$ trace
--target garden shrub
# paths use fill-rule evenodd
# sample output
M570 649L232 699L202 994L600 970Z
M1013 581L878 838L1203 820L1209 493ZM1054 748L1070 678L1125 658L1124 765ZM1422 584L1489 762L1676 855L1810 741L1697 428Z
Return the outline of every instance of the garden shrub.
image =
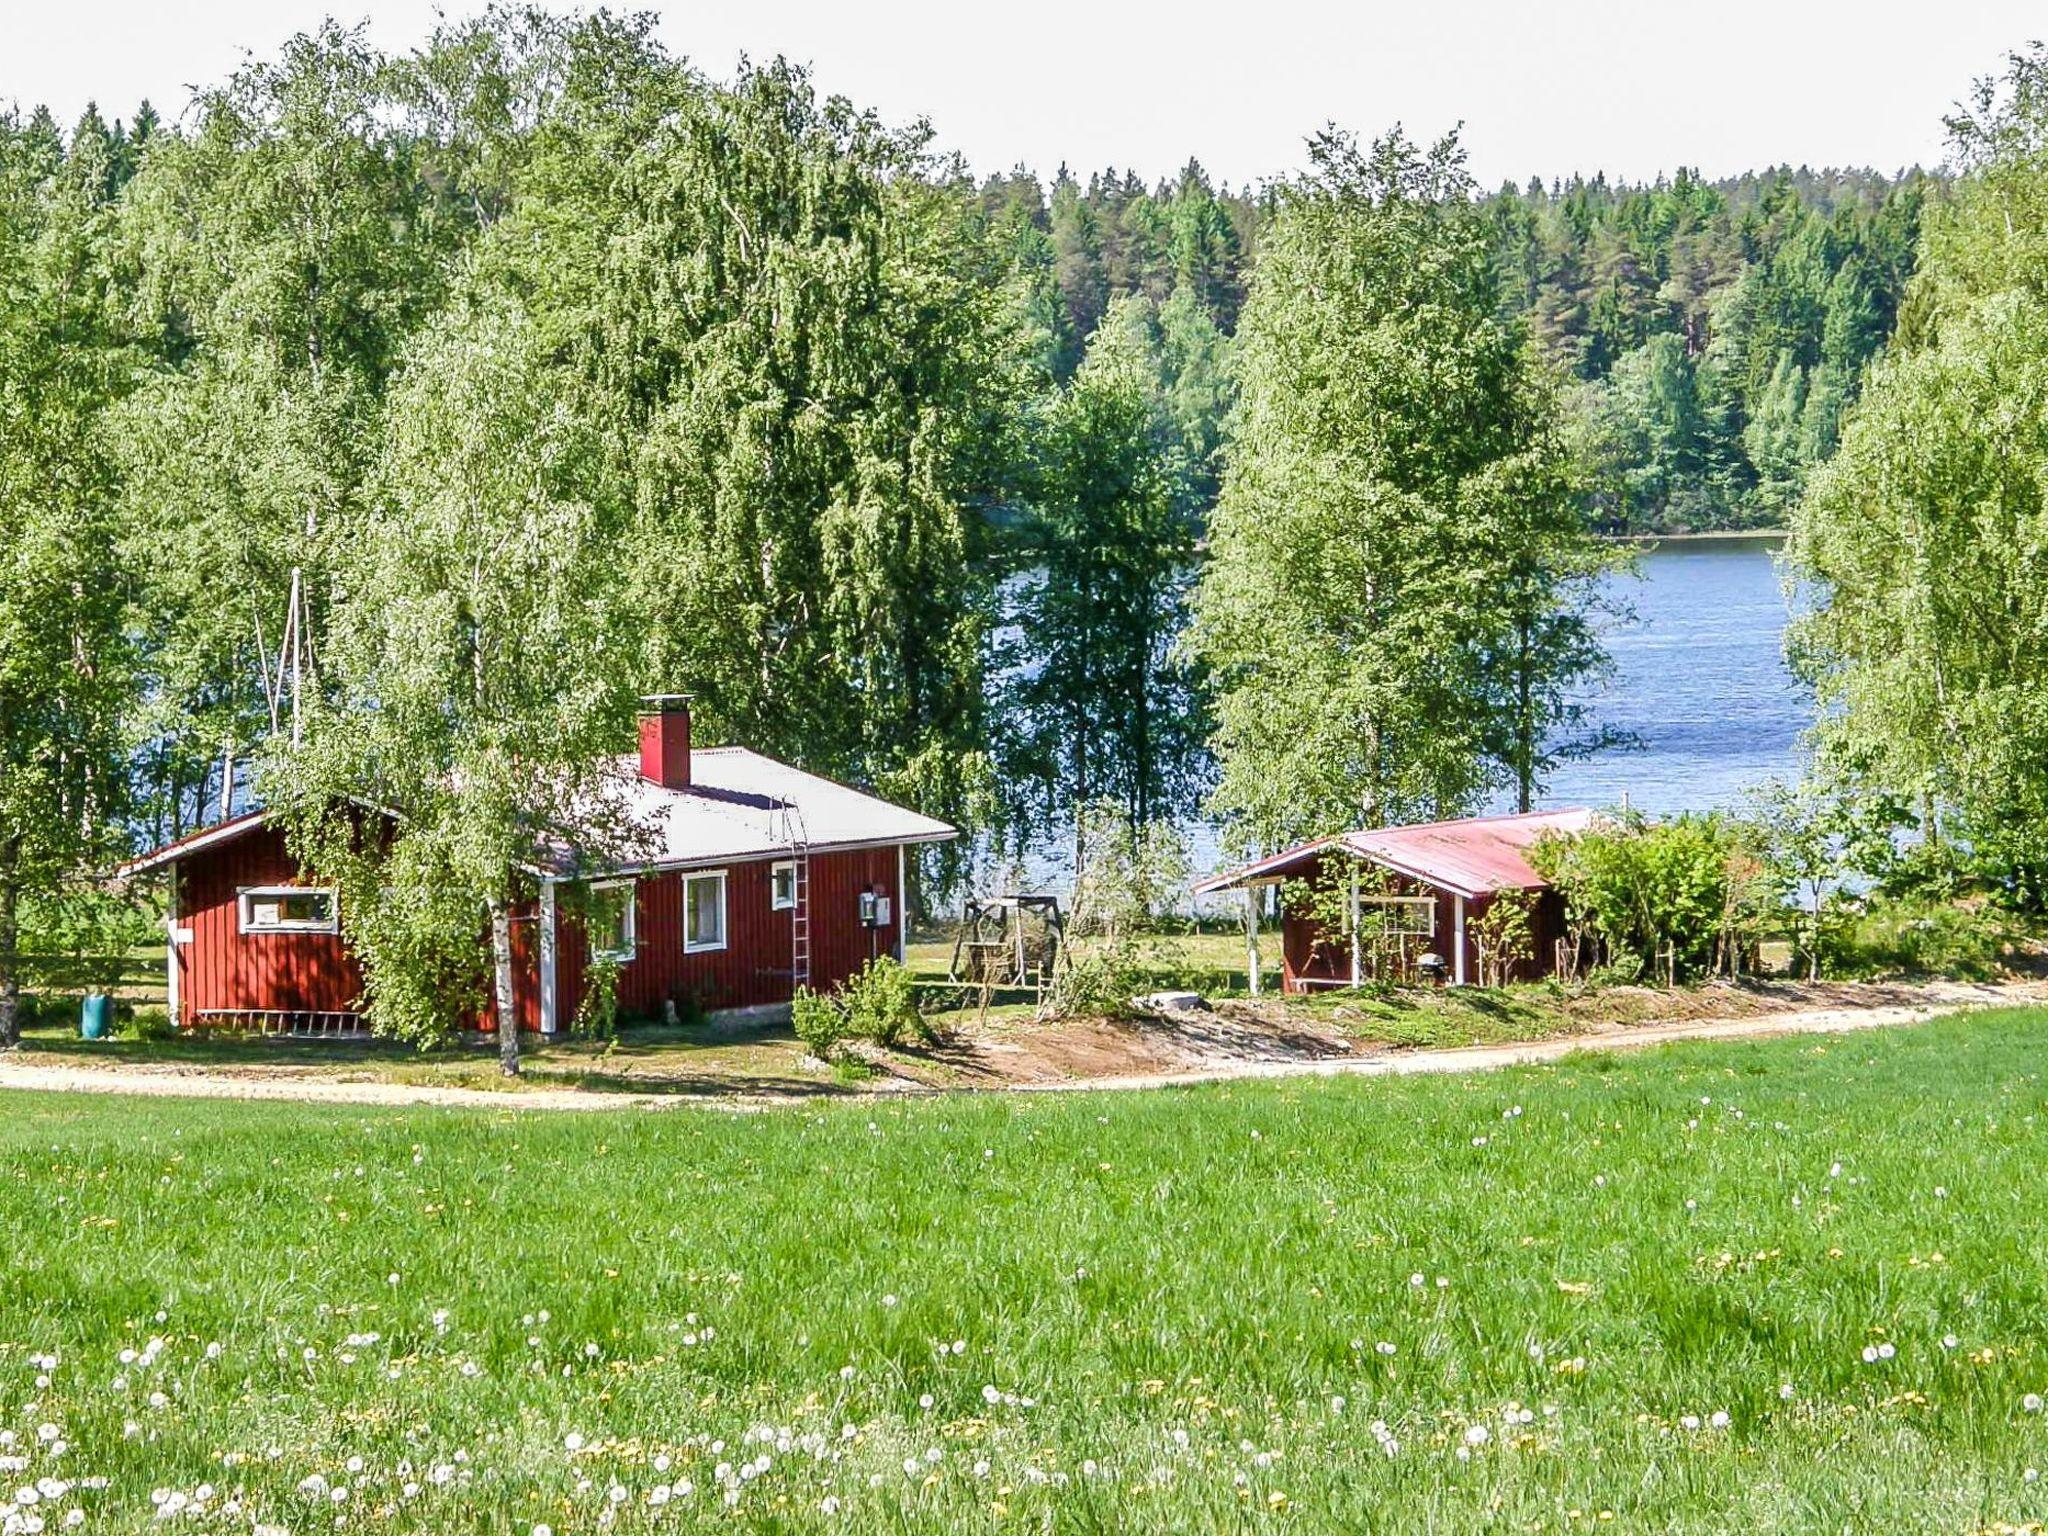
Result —
M909 1031L930 1039L930 1028L916 1007L914 979L909 971L890 956L881 956L872 960L842 986L841 993L849 1034L893 1049Z
M1531 862L1564 896L1572 948L1586 950L1600 969L1652 979L1681 978L1735 970L1779 909L1780 886L1744 826L1722 815L1682 816L1657 824L1625 813L1575 835L1542 837L1530 850Z
M1095 1016L1113 1018L1128 1017L1132 1012L1132 1000L1154 978L1136 965L1129 945L1116 945L1083 955L1070 951L1050 983L1040 1010L1041 1017L1052 1019Z
M839 1003L806 987L799 987L792 998L792 1024L794 1032L811 1054L822 1060L829 1060L834 1050L847 1035L845 1011Z
M1821 960L1829 975L1868 977L1888 975L1936 975L1988 980L2005 970L2008 954L2025 936L2011 916L1988 904L1964 905L1943 899L1874 897L1840 904L1822 930Z
M820 1059L830 1059L833 1051L847 1039L864 1039L886 1048L896 1048L911 1031L929 1043L935 1036L930 1025L916 1007L914 979L909 971L890 956L875 958L828 996L800 987L792 1000L792 1026L799 1039Z

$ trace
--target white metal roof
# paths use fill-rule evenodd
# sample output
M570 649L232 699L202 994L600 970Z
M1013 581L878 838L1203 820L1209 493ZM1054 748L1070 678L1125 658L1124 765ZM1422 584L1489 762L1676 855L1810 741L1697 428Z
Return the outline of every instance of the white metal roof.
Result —
M772 856L790 851L794 838L801 837L812 850L944 841L957 836L957 829L945 823L738 746L692 750L690 786L668 789L641 777L636 756L621 756L616 762L614 783L628 817L652 833L653 851L630 868L702 865Z
M668 789L641 777L637 756L624 754L608 764L608 789L618 810L649 835L646 855L626 865L593 867L578 872L593 875L670 867L707 866L786 854L799 837L813 850L947 841L959 835L950 825L738 746L692 750L690 786ZM117 874L138 875L252 831L268 822L268 811L257 810L186 837L124 865ZM556 867L574 867L574 858L563 857Z

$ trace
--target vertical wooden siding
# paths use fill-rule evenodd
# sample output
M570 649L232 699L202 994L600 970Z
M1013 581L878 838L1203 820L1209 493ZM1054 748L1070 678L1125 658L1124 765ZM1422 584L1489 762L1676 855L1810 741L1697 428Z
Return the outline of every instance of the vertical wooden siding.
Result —
M902 905L898 889L898 848L891 846L817 856L812 860L810 878L812 909L812 986L820 990L836 985L859 971L873 955L894 955ZM869 890L891 900L891 924L870 930L859 923L859 896Z
M306 884L278 833L265 828L192 856L180 866L180 921L194 936L181 950L181 1025L190 1026L202 1009L349 1011L359 1006L362 974L340 934L240 934L236 896L241 887ZM771 858L727 865L727 947L716 952L683 953L682 874L642 877L636 885L637 955L620 973L619 1006L628 1015L659 1017L667 1000L714 1009L785 1003L792 994L792 913L771 909ZM894 954L902 915L897 848L892 846L813 855L810 870L812 986L823 991L846 980L874 954ZM513 925L516 998L522 1029L539 1029L537 907L523 902ZM560 918L558 953L558 1022L569 1028L582 997L588 947L580 927L565 909ZM889 898L891 924L871 930L859 922L859 897L866 890ZM488 964L480 934L479 961Z
M184 860L179 875L179 924L192 930L191 943L174 947L182 953L180 1026L193 1025L200 1010L227 1009L339 1012L355 1009L362 989L361 973L340 935L305 933L240 934L237 895L241 888L306 883L286 851L282 834L264 826Z
M1326 937L1310 917L1287 910L1282 917L1283 991L1304 992L1312 990L1306 981L1347 981L1350 974L1349 945L1342 932ZM1539 892L1531 914L1531 958L1512 967L1507 980L1524 981L1548 976L1554 970L1556 940L1563 931L1562 897L1553 890ZM1453 977L1457 975L1456 898L1452 893L1399 875L1391 882L1396 893L1435 896L1436 933L1429 946L1445 958ZM1480 963L1474 925L1495 898L1486 895L1465 902L1465 973L1471 985L1481 983ZM1333 855L1321 861L1311 879L1349 882L1349 862Z
M667 1002L713 1010L786 1003L792 997L793 913L772 908L771 872L775 859L727 864L727 944L721 951L684 953L683 873L641 876L635 890L636 955L619 973L618 1000L622 1014L658 1018ZM866 963L871 953L894 955L902 913L896 846L816 854L810 860L809 884L812 988L822 991L843 981ZM564 906L557 932L558 1023L569 1029L584 993L588 956L587 937ZM890 898L891 924L871 930L859 922L859 895L870 890ZM528 960L519 966L522 1021L538 1027L538 972Z

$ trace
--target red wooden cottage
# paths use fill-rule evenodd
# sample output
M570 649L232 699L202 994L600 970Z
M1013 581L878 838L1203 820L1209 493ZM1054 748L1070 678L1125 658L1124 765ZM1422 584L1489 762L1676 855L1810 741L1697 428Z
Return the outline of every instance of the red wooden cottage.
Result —
M1354 986L1373 976L1412 974L1431 956L1440 961L1447 980L1463 985L1481 977L1481 953L1473 925L1502 892L1526 893L1531 899L1531 958L1511 968L1509 979L1526 980L1551 973L1562 925L1561 900L1528 861L1527 850L1541 835L1583 832L1595 819L1588 809L1569 809L1349 832L1293 848L1199 882L1196 894L1288 886L1321 891L1331 898L1317 904L1282 900L1283 991L1299 993L1322 987Z
M826 991L881 954L902 958L906 850L957 836L949 825L743 748L692 749L687 699L652 699L641 720L639 752L611 765L617 796L652 839L645 857L628 867L536 878L536 895L515 925L515 998L522 1029L555 1035L575 1019L593 952L617 964L617 1005L628 1016L660 1016L670 1007L728 1015L785 1010L798 984ZM307 880L266 811L255 811L176 841L128 865L123 874L169 872L169 1004L175 1025L326 1034L359 1033L362 975L347 945L347 915L336 892Z

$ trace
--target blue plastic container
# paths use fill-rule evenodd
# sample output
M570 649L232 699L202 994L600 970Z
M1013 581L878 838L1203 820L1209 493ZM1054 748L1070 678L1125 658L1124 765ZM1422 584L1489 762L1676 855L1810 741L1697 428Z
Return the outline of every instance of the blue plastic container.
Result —
M107 994L89 993L83 999L81 1018L81 1036L86 1039L95 1040L109 1038L112 1032L113 1016L113 1000Z

